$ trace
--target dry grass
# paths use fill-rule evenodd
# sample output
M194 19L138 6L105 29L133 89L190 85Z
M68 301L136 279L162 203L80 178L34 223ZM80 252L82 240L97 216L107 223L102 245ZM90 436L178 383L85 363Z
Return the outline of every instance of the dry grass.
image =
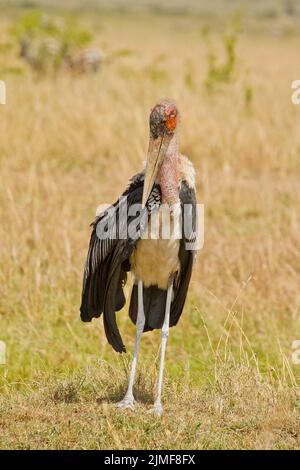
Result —
M290 83L297 77L298 36L243 35L239 39L237 53L238 60L234 81L210 96L204 88L207 50L201 32L203 25L200 18L188 16L131 15L107 14L84 19L96 33L95 43L104 48L108 58L101 75L73 78L66 74L53 78L36 78L14 57L14 47L2 53L0 78L7 80L8 104L0 107L0 339L7 343L8 365L0 368L0 448L299 448L299 368L291 364L291 342L299 337L300 222L299 108L290 103ZM205 246L199 255L188 303L179 325L171 331L167 355L166 412L162 420L156 420L145 412L153 396L159 348L159 333L143 336L137 393L141 401L136 414L116 412L112 404L120 395L125 383L129 359L123 359L111 351L105 340L101 320L89 325L81 324L78 315L82 271L89 235L89 226L98 204L115 200L131 175L141 167L147 147L149 108L165 95L177 99L182 115L181 150L192 159L197 171L199 201L205 204ZM129 351L133 349L134 331L125 311L119 314L120 328ZM1 19L0 41L5 41L10 20ZM219 34L212 34L217 48L221 41ZM249 87L253 95L252 104L246 98Z
M147 412L152 395L153 382L154 376L143 367L138 377L136 389L139 402L135 414L129 411L116 412L114 402L123 396L125 375L107 363L100 361L83 374L39 383L39 389L31 388L24 394L14 393L12 401L4 397L0 399L0 409L1 447L21 449L176 449L258 449L271 448L288 449L299 447L299 401L296 394L287 389L278 389L277 384L265 381L262 376L249 367L240 364L228 363L219 365L216 380L200 388L192 388L186 383L176 381L167 378L165 390L165 413L162 418L156 419Z

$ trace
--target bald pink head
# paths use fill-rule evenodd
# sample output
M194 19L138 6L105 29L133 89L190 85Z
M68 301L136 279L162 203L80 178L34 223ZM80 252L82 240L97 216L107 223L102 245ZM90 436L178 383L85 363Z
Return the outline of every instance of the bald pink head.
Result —
M173 134L177 127L179 120L179 113L176 105L173 101L169 100L161 100L152 110L150 116L150 132L152 137L156 139L156 138L161 137L165 134Z

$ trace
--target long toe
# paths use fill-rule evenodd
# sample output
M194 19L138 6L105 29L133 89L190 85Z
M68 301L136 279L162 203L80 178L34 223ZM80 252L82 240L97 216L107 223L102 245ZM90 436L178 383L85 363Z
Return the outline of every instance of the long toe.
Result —
M124 399L116 404L116 407L120 409L130 409L132 411L136 410L135 409L134 399L132 398L124 398Z
M163 408L161 404L156 404L148 411L151 413L155 415L156 416L161 416L163 413Z

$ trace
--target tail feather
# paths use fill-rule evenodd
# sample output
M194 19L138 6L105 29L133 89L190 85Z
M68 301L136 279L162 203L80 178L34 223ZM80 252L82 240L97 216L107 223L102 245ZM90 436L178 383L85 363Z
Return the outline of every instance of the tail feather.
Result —
M144 307L145 321L144 332L149 331L155 329L161 329L163 325L165 313L167 291L160 289L156 286L151 286L149 287L143 287L143 295ZM136 324L137 319L138 305L138 288L137 284L134 284L131 296L129 311L129 315L133 323Z
M118 287L121 274L120 273L121 268L118 266L113 274L111 274L110 278L107 285L105 296L105 300L103 312L104 314L103 321L104 319L104 327L107 339L115 351L120 352L126 352L126 350L121 337L116 320L116 294Z

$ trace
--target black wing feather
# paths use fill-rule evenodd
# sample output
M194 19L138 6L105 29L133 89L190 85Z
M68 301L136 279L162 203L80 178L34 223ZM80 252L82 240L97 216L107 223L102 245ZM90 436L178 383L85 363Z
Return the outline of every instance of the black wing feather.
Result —
M139 237L121 239L118 232L119 224L119 215L122 199L120 198L112 207L115 209L114 220L107 219L110 230L108 238L104 241L97 236L97 226L99 222L107 222L103 220L107 213L102 214L96 218L92 225L93 227L84 273L82 296L82 300L80 310L82 320L87 322L91 321L93 317L99 317L103 312L105 331L108 341L117 352L125 352L125 348L117 326L115 312L123 307L125 303L125 297L123 292L123 288L126 283L126 271L130 270L129 258ZM129 208L134 204L141 204L142 200L144 177L144 173L142 172L133 177L129 186L122 195L122 197L127 197L127 207ZM129 216L126 221L126 225L132 222L139 214ZM144 209L145 216L148 212L148 207Z
M182 228L183 232L180 244L179 256L180 264L180 270L174 284L174 297L171 305L170 320L170 326L176 325L182 313L186 298L192 273L192 270L195 258L196 249L193 245L196 241L197 216L196 205L196 196L194 188L191 188L184 180L181 185L180 198L183 219ZM187 232L186 234L184 230L190 228ZM190 220L186 223L186 218Z
M92 225L93 228L90 241L84 272L82 294L82 298L80 310L82 320L86 322L91 321L93 317L98 317L103 313L106 287L106 283L110 270L110 257L119 241L117 232L119 211L119 200L107 210L115 208L114 221L110 221L105 212L96 217ZM133 177L129 186L122 196L127 196L129 205L141 197L143 186L143 173L139 173ZM104 220L105 216L108 224L112 227L111 232L105 240L100 239L97 235L97 229L98 223ZM120 300L124 297L120 291L125 284L126 276L123 269L119 276L118 294L117 309L118 311L123 306Z

